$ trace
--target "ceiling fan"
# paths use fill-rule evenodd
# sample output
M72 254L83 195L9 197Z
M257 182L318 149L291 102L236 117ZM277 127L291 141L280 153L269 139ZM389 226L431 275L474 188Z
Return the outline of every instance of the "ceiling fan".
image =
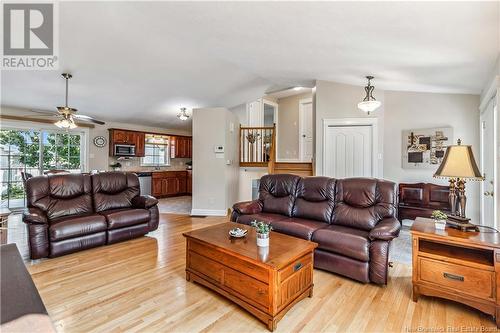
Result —
M65 106L58 106L56 116L53 111L35 110L30 110L38 113L50 114L55 116L59 118L54 124L59 128L68 129L73 129L79 126L75 123L75 119L79 121L83 121L95 123L100 125L104 125L106 123L104 122L85 115L77 114L76 115L77 109L68 106L68 83L70 78L71 80L72 75L68 73L63 73L62 76L66 81Z

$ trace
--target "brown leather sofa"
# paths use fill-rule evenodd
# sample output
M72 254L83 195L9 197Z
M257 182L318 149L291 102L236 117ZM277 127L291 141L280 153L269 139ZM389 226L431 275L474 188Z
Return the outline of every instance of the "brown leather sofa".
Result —
M90 176L85 174L56 174L31 178L26 181L27 208L23 216L23 220L28 226L28 239L31 258L55 257L98 246L138 237L157 229L159 221L158 202L154 197L140 195L138 176L132 173L114 172L108 172Z
M400 223L396 218L397 212L397 197L396 184L388 181L368 178L335 179L324 177L311 177L303 178L294 175L278 174L261 177L258 200L238 203L233 206L231 221L249 225L254 220L269 222L275 231L313 241L319 244L315 252L314 267L340 274L365 283L386 284L390 241L399 235Z

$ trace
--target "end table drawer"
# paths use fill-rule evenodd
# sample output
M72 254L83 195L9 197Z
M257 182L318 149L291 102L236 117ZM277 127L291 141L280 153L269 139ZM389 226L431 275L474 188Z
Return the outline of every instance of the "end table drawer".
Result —
M469 294L476 297L494 299L493 291L494 281L494 272L439 261L419 257L419 280L454 289L462 293Z

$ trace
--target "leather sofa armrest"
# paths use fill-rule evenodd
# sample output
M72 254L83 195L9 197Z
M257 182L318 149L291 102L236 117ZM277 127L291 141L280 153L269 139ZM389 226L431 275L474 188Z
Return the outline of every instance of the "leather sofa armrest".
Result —
M137 196L132 199L132 203L133 207L138 208L148 209L158 204L158 200L154 197L149 195L139 195L141 196Z
M384 240L389 241L399 236L400 228L401 230L401 225L399 221L393 217L388 218L383 218L370 232L368 237L372 240Z
M46 216L45 212L38 208L32 207L28 207L23 213L23 222L24 222L28 224L48 224L47 216Z
M233 210L240 214L244 215L257 214L261 212L262 210L262 205L260 201L258 200L253 200L255 201L250 201L237 203L233 205Z

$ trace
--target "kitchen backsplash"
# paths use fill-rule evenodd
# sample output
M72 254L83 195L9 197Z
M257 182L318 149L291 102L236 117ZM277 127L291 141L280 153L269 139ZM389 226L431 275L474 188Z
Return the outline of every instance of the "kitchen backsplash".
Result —
M121 163L122 167L121 168L122 171L150 171L158 169L150 166L141 166L140 162L142 158L134 157L124 160L119 160L114 157L110 157L109 160L110 164L117 162ZM175 158L170 160L171 165L167 167L160 167L161 170L186 170L186 163L192 160L189 158ZM111 167L108 167L108 171L112 169Z

